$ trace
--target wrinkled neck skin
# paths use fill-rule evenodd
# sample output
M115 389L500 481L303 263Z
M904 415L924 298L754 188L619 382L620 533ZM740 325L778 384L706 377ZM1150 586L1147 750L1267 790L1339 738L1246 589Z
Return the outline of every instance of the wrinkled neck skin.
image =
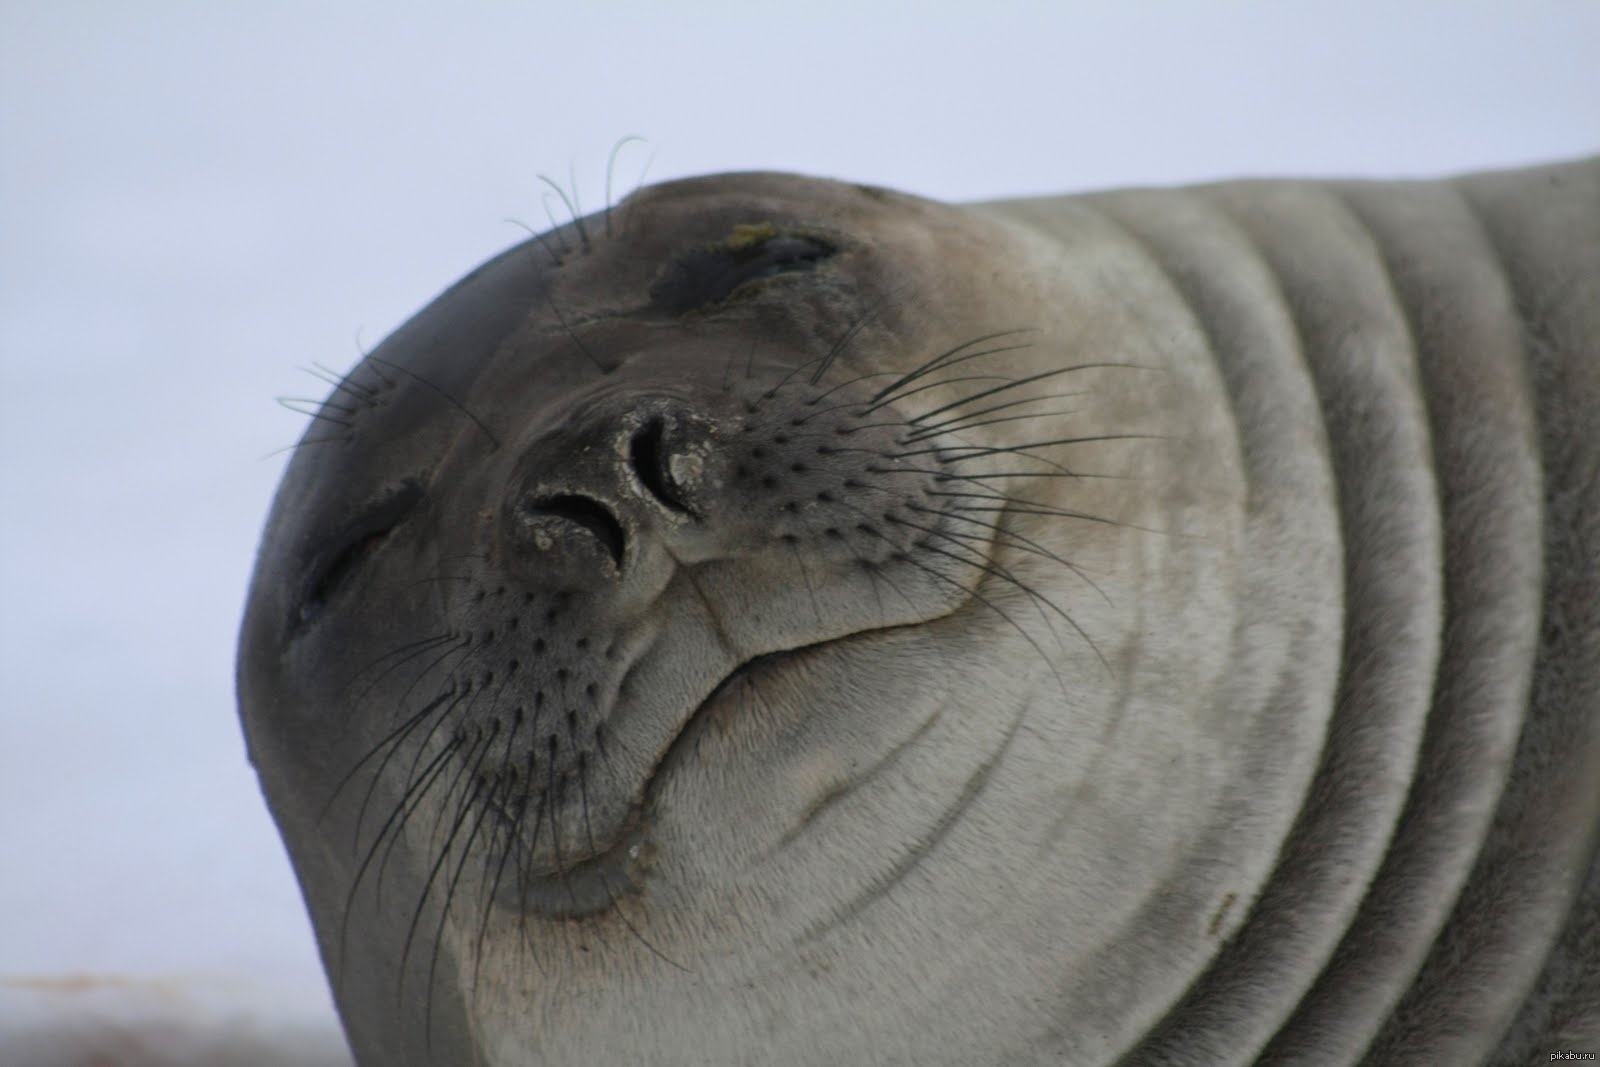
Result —
M240 692L250 750L295 863L351 1042L363 1064L870 1062L1247 1063L1399 1056L1444 1063L1545 1054L1543 1035L1600 1027L1594 851L1600 816L1600 356L1600 167L1593 163L1442 183L1252 183L951 207L877 190L761 174L665 184L494 261L404 327L352 375L351 424L297 454L270 520L241 645ZM663 270L680 248L736 247L765 225L827 245L827 260L700 307ZM302 576L327 573L320 531L356 528L398 493L409 516L341 587ZM654 482L615 474L643 450L673 457ZM806 434L860 448L797 459ZM559 504L570 495L600 501L616 523Z

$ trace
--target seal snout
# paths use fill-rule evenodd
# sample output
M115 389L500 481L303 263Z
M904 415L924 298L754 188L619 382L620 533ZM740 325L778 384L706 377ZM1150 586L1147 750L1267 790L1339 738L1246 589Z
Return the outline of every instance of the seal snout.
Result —
M562 425L529 443L513 480L505 532L513 554L546 576L565 569L620 578L639 562L640 543L665 528L704 518L702 495L715 423L682 399L656 395L612 397L571 414Z

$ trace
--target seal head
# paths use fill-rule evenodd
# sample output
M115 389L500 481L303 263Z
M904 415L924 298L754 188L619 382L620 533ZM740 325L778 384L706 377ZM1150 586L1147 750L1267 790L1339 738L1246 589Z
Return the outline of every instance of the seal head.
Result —
M775 176L671 184L503 254L456 285L340 381L295 455L268 526L241 646L241 690L251 748L293 851L347 1021L379 1010L363 997L416 995L431 1054L475 1043L456 989L489 970L501 984L539 973L555 946L606 935L675 970L697 955L656 925L681 921L680 899L732 891L739 870L794 861L793 839L841 794L930 730L965 687L947 675L993 673L994 648L950 634L998 626L1034 649L1002 684L1060 684L1062 643L1104 675L1103 655L1033 577L995 554L997 538L1094 591L1067 561L996 521L1012 506L1007 479L1064 472L1060 462L1018 457L1015 439L993 431L1041 411L1033 377L1065 383L1047 395L1066 398L1068 366L1021 374L1011 355L1030 346L1001 292L973 293L949 282L930 234L970 255L988 254L996 235L929 224L947 209L895 193ZM1015 728L1014 713L979 730L988 740L946 767L911 829L940 825ZM799 933L832 921L799 908L791 914ZM398 1058L402 1044L375 1033L356 1037ZM991 678L965 698L993 695Z

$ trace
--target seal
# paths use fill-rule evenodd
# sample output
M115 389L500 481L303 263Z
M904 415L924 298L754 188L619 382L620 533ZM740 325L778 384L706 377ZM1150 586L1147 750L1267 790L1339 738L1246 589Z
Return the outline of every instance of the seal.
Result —
M352 1047L363 1064L1524 1062L1600 1046L1600 159L1436 182L1250 182L953 206L870 187L767 173L664 183L503 253L448 290L335 383L290 463L266 527L240 641L238 694L250 753L297 872Z

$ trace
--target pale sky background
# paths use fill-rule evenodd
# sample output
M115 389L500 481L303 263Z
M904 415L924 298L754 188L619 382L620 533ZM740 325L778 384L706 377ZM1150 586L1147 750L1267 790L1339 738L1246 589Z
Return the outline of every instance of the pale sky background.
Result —
M257 536L283 463L304 422L272 401L326 390L300 368L318 362L342 369L469 268L535 229L547 226L542 172L575 185L587 210L602 206L606 154L624 135L647 137L620 157L617 187L722 169L786 169L876 183L953 200L1256 174L1433 175L1600 151L1600 2L1266 3L634 3L419 4L0 0L0 978L85 972L148 976L243 976L307 1017L330 1011L296 886L245 759L233 704L233 646Z

